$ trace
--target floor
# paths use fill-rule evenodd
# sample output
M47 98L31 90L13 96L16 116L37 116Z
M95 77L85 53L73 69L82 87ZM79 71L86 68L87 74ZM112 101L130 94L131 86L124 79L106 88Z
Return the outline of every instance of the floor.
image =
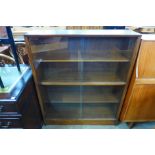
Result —
M49 125L43 126L43 129L129 129L128 125L125 123L121 123L115 126L116 125ZM155 122L149 122L145 123L138 123L134 125L133 129L155 129Z

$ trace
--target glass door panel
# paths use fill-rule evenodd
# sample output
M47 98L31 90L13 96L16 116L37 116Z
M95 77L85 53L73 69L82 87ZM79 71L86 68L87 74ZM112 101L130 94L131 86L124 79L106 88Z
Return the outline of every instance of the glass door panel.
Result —
M82 91L82 100L84 104L89 103L87 104L92 103L114 103L118 104L120 102L123 88L125 87L122 86L83 86Z
M38 75L40 83L44 85L44 84L49 85L65 85L69 83L72 84L74 84L74 82L80 82L80 72L79 63L75 62L68 62L70 63L64 62L57 62L47 63L43 62L45 63L40 63L39 67L38 68Z
M50 62L57 61L55 62L66 61L71 61L78 60L78 53L80 46L80 38L76 37L45 37L45 36L43 37L31 38L31 48L33 55L34 60L38 60L43 61Z
M83 39L83 45L82 59L85 60L103 61L126 62L130 61L131 55L132 57L132 52L135 45L135 42L136 38L122 37L86 37L84 38Z
M108 83L112 85L114 84L123 85L125 84L127 76L126 72L128 72L129 67L129 63L125 63L111 62L84 62L83 65L83 81L86 82L94 82L102 84L102 83L104 84Z
M113 119L111 120L116 119L117 106L119 105L113 104L108 104L102 103L104 104L100 103L102 104L94 103L90 103L92 104L83 104L83 113L82 118L87 119Z
M54 118L71 119L77 118L81 118L82 110L82 97L80 91L80 86L42 86L42 94L45 94L42 96L45 96L44 99L43 99L47 109L47 113L48 117Z
M49 106L47 103L48 110L47 108L47 117L54 119L76 119L81 118L81 113L80 104L74 103L72 105L67 103L62 103L58 104L56 103L52 103L51 105L51 102Z
M110 119L115 119L116 117L117 108L118 108L121 98L122 93L124 88L123 86L84 86L82 90L83 90L83 94L82 99L83 102L82 107L82 118L87 119L105 119L103 118Z

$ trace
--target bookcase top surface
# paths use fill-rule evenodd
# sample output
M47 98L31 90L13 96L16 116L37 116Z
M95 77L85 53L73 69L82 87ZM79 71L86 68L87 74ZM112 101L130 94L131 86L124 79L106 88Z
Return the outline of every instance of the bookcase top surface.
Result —
M40 31L36 30L34 30L29 32L28 32L24 35L27 36L86 36L84 35L89 36L132 36L130 37L135 36L140 36L142 35L138 33L131 30L38 30Z

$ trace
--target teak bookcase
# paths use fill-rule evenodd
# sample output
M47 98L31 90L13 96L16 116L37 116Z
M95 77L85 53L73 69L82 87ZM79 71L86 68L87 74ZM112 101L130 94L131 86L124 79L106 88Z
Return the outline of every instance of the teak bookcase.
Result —
M140 34L127 30L57 30L55 31L43 31L31 32L25 35L25 38L28 50L30 62L32 69L43 115L44 120L46 124L115 124L118 120L118 118L127 88L130 77L137 54L140 40Z

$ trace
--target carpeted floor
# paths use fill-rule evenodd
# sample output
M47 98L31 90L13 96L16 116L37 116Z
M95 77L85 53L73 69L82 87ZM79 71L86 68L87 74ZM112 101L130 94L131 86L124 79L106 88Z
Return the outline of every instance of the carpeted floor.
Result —
M43 129L129 129L128 125L125 123L121 123L119 124L115 126L116 125L47 125L45 126L44 124ZM136 123L133 128L134 129L155 129L155 122L149 122L145 123Z

